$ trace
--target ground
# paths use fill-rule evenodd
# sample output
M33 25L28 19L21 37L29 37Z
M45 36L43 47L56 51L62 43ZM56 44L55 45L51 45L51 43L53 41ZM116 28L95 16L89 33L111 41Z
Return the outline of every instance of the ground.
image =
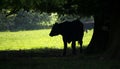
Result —
M68 52L67 56L62 56L61 54L62 50L50 49L42 50L38 49L40 50L30 50L24 51L26 50L22 51L8 51L0 52L1 56L0 57L0 69L54 69L52 68L57 69L120 69L120 62L117 60L113 60L111 59L107 60L101 59L96 55L92 55L82 54L78 53L77 55L72 55L70 51L72 50L70 49L69 48Z
M105 60L97 55L98 54L93 55L81 54L79 52L79 45L77 48L77 55L72 55L72 52L70 47L69 45L69 49L67 51L67 56L63 56L61 55L63 51L63 46L62 41L60 36L54 37L52 38L48 36L50 29L46 30L38 30L26 31L8 32L0 32L0 69L54 69L52 68L57 69L120 69L120 64L119 60ZM84 41L84 48L89 43L91 36L89 36L93 33L88 33L90 32L86 33L85 33L84 37L85 37L83 41Z

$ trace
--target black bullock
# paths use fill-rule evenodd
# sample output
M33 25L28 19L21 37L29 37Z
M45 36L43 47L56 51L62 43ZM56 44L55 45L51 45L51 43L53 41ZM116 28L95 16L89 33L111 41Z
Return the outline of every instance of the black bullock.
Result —
M56 23L54 24L51 31L49 35L51 36L62 35L64 44L64 50L63 55L66 55L67 43L73 42L72 43L72 53L75 54L76 54L76 47L75 47L76 45L76 41L78 41L80 45L80 52L82 52L82 42L83 36L84 34L83 25L78 19L76 20L75 20L71 22L66 21L62 23L58 23L60 24Z

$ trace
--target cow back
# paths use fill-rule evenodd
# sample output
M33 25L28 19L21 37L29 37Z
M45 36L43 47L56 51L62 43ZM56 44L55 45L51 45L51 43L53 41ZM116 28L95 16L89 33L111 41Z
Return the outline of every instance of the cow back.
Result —
M60 34L67 40L70 41L74 40L78 40L82 39L84 31L83 30L83 24L78 20L74 20L76 21L69 22L67 21L60 24L59 25L61 30Z

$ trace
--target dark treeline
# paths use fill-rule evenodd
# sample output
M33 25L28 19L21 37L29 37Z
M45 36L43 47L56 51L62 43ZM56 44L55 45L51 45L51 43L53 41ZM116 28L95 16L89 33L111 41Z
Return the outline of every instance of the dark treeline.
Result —
M69 15L63 15L65 16L61 15L60 17L57 13L48 13L42 12L44 13L37 12L30 10L32 11L27 11L23 9L22 9L15 14L7 16L6 16L7 14L3 12L6 11L4 8L0 14L0 31L14 31L25 30L29 30L44 29L51 28L51 27L56 21L59 22L73 20L77 17L79 16ZM80 19L84 25L84 29L86 30L91 29L93 29L93 24L94 26L93 22L91 24L91 21L94 21L93 17L92 16L90 17L83 17Z
M18 14L11 15L7 17L6 16L6 15L3 10L3 13L0 13L0 31L4 31L8 30L11 31L26 30L40 29L49 28L49 25L51 25L52 21L54 22L53 18L55 17L50 15L52 14L42 13L30 11L28 12L22 9L21 10L16 13Z

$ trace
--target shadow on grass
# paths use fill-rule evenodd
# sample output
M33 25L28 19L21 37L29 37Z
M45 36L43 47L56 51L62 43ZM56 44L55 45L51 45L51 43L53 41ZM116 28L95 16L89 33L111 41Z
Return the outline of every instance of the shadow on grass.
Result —
M56 49L47 48L43 49L37 49L25 50L11 51L5 50L7 51L0 51L0 69L54 69L52 68L57 69L120 69L120 65L119 61L113 60L97 60L92 57L91 58L89 57L85 58L86 56L83 56L83 55L79 53L79 48L77 48L77 54L74 58L73 56L71 52L72 52L72 49L68 49L67 52L67 56L64 57L61 55L63 51L63 49ZM48 58L45 58L46 57ZM61 58L62 57L64 58Z
M4 58L17 57L64 57L62 56L63 50L64 49L60 49L46 48L43 49L39 48L41 49L37 49L23 50L10 50L0 51L0 58ZM70 48L68 48L67 51L67 55L65 56L74 56L72 53L72 49ZM78 47L77 49L77 55L80 55L79 51L80 51ZM84 49L85 49L85 48L84 47Z

